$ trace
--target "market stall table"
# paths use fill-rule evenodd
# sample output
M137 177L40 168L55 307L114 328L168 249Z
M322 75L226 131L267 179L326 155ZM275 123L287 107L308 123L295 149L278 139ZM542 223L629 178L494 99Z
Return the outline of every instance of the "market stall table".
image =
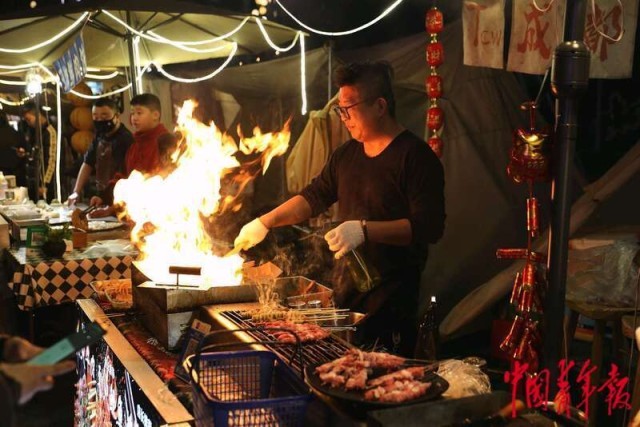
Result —
M25 312L37 307L73 302L79 298L89 298L93 292L89 285L92 281L97 280L131 278L131 272L132 256L128 255L108 256L87 258L80 249L68 252L61 257L49 257L43 254L33 255L27 255L25 246L17 249L11 248L5 250L3 263L8 277L8 285L15 294L18 307Z

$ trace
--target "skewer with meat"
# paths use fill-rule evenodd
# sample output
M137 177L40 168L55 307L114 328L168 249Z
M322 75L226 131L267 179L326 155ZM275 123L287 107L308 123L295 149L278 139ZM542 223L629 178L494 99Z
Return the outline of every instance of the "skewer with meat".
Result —
M364 352L354 349L348 351L344 356L333 361L321 365L316 368L316 372L323 383L335 388L339 387L343 387L347 390L361 390L367 388L367 381L372 369L377 368L389 369L401 366L405 359L400 357L384 353ZM418 371L412 368L407 378L413 378L414 371L417 375Z
M277 328L288 329L297 335L301 342L319 341L330 336L330 332L317 325L304 323L300 324L296 324L284 321L261 322L257 325L267 328ZM269 334L275 337L278 341L286 343L295 343L296 341L295 336L291 333L286 331L270 330L266 330Z
M416 399L417 398L424 395L431 386L431 382L423 382L416 380L397 380L395 381L389 382L369 390L365 392L364 396L366 400L390 403L398 403Z
M427 367L422 366L420 367L412 367L404 369L390 373L371 380L367 383L367 387L386 386L393 383L397 381L411 380L415 380L423 378Z
M368 370L363 361L356 360L348 358L341 358L342 360L338 363L331 363L323 365L324 368L318 371L319 377L323 383L328 384L332 387L343 387L348 390L365 389L368 376ZM337 359L335 362L341 359Z

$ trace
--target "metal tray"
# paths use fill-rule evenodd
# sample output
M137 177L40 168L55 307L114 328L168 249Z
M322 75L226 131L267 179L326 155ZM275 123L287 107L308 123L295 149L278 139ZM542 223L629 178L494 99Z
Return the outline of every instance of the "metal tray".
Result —
M307 383L314 391L338 400L339 401L355 404L369 408L377 408L394 407L428 401L435 399L442 395L449 388L449 383L434 372L427 372L422 382L432 382L431 386L424 395L412 400L401 402L381 402L366 400L364 397L364 391L360 390L346 390L332 387L322 383L314 369L322 364L316 363L305 367L305 379ZM374 369L374 375L370 378L375 378L389 372L385 369Z
M288 306L292 303L297 302L304 302L305 304L313 300L319 300L322 307L333 307L333 290L315 281L302 276L292 276L290 277L284 277L275 279L274 286L284 306Z

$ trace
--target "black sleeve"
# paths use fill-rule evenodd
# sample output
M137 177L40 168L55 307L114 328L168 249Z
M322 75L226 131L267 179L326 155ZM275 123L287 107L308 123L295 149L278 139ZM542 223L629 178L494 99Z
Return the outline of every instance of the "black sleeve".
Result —
M406 191L410 207L410 220L412 232L412 243L423 242L436 243L443 235L445 219L444 184L444 173L442 165L431 149L426 145L415 150L406 159L405 179Z
M0 413L1 415L0 426L4 426L11 427L15 426L15 414L18 398L19 390L15 383L5 376L0 371Z
M89 165L90 166L95 170L96 162L96 154L98 142L96 138L94 138L89 146L87 151L84 156L84 163Z
M337 149L331 156L329 160L322 170L319 175L314 178L299 194L304 197L311 207L312 211L312 218L324 212L337 201L337 173L340 149Z

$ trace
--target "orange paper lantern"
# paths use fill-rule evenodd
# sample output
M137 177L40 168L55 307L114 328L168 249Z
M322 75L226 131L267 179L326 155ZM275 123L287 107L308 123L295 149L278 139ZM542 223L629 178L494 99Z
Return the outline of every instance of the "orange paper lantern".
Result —
M67 94L67 98L75 107L90 107L92 104L92 100L80 97L70 92ZM85 95L93 95L91 88L85 83L81 82L72 89L75 91L81 93Z
M84 130L79 130L74 133L71 137L71 145L75 151L81 154L85 153L89 147L94 137L93 132Z
M93 121L92 112L89 107L77 107L72 110L70 117L70 122L73 127L78 130L91 131L93 128Z

